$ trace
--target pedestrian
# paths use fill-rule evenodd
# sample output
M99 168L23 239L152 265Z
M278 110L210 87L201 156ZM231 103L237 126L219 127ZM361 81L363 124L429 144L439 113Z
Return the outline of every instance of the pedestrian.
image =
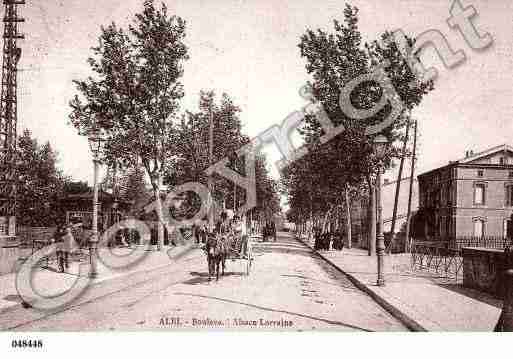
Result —
M333 248L336 250L342 250L344 245L343 236L340 230L336 230L333 237Z
M68 225L64 230L64 234L60 238L58 245L57 255L58 259L58 263L60 272L64 272L64 271L69 269L69 257L75 246L74 238L72 232L72 226Z
M245 220L240 219L237 215L234 218L234 226L233 226L235 237L240 239L240 251L239 253L241 258L247 258L248 236Z
M314 243L314 250L321 250L322 248L322 243L321 232L318 227L314 227L313 229Z
M62 246L61 244L63 240L63 236L65 235L65 228L64 224L60 223L61 224L58 224L55 232L54 233L52 242L56 244L56 251L57 263L60 270L60 266L62 254L61 248ZM63 272L63 269L60 271Z
M204 245L205 244L207 240L208 228L206 224L203 224L202 229L201 237L201 241Z

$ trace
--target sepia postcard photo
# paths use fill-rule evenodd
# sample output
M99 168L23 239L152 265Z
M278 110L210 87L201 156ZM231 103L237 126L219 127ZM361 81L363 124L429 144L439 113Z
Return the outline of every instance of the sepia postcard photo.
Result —
M10 338L4 349L16 351L44 349L43 333L213 333L286 333L393 332L513 332L513 40L513 2L506 0L209 0L3 0L3 38L0 115L0 331Z

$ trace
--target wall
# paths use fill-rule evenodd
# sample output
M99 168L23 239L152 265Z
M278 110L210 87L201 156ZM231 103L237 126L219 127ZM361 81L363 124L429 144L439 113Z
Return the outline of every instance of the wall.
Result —
M503 296L503 273L506 269L507 265L506 257L504 251L484 248L463 248L463 285L466 287L486 292L500 298Z
M15 271L21 263L20 258L28 257L32 254L33 248L32 249L33 240L45 240L47 241L52 238L56 228L36 227L20 227L18 230L18 234L16 238L16 243L8 244L4 241L0 239L0 275L7 274Z
M513 207L506 205L505 188L505 184L513 184L513 179L509 177L510 169L502 169L481 167L477 166L470 168L465 167L457 169L457 231L457 235L469 235L473 234L473 223L474 219L481 218L485 220L485 235L490 236L502 236L504 232L504 220L509 218L513 211ZM485 193L485 201L484 205L478 205L474 204L474 183L484 183L486 187ZM477 177L477 170L483 170L483 177Z

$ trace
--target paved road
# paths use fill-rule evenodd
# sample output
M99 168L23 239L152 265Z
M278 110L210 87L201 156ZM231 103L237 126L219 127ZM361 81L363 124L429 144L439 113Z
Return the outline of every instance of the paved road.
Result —
M374 302L371 298L354 287L346 277L314 255L311 251L290 237L282 234L275 243L254 243L255 260L250 277L243 276L243 262L227 262L227 275L217 282L209 282L206 270L206 258L200 250L195 250L176 263L160 269L135 274L95 285L78 301L65 309L52 313L44 313L29 309L18 308L0 315L0 330L40 330L175 330L179 329L208 330L324 330L403 331L407 329Z

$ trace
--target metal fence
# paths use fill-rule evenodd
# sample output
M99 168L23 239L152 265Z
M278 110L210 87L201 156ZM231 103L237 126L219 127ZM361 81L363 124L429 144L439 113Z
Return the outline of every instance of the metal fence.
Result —
M513 241L511 238L497 237L484 237L465 236L454 238L441 240L421 241L413 241L411 248L411 265L413 270L419 270L430 271L447 278L451 278L458 280L463 274L463 265L462 248L467 247L479 247L502 250L509 246L513 246Z
M464 247L479 247L497 249L503 249L512 244L512 239L510 238L501 237L483 236L479 237L469 236L465 236L461 237L458 237L454 239L449 239L448 241L450 244L451 248L455 248L460 249Z

